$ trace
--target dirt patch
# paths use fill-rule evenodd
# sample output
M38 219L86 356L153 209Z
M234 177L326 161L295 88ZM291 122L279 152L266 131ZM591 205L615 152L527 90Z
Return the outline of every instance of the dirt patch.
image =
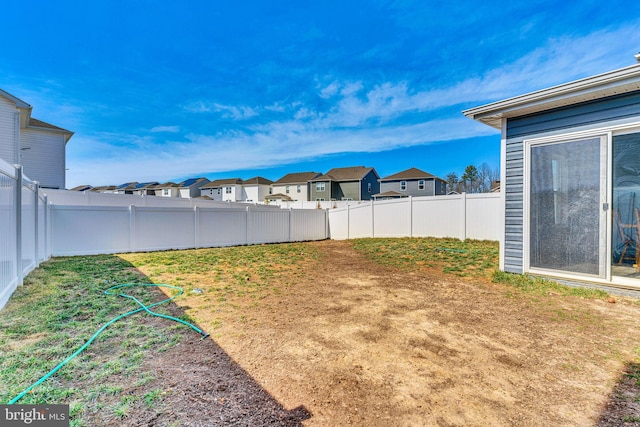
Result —
M298 280L249 300L227 300L223 306L207 299L207 285L201 285L202 291L177 300L177 304L211 334L211 341L200 341L192 336L166 353L155 355L144 363L157 374L152 386L164 386L163 413L137 410L126 419L129 425L288 425L329 426L337 425L536 426L637 425L638 408L615 408L616 385L630 363L640 358L640 306L617 298L617 303L571 297L542 297L519 293L512 288L482 279L459 279L418 265L413 271L400 271L375 265L351 247L349 242L327 241L311 243L323 256L307 263L297 276ZM638 400L638 388L631 384L624 390L628 403ZM615 417L624 409L629 415ZM152 278L154 273L140 269Z

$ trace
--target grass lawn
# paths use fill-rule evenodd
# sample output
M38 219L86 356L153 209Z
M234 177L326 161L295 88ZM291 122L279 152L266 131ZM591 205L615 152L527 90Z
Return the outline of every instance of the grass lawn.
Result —
M380 425L399 418L407 423L482 424L480 420L507 425L510 415L526 423L546 422L574 426L601 413L605 394L612 391L625 366L633 366L625 378L639 378L640 345L625 340L621 330L628 330L629 340L640 339L631 318L640 314L638 301L617 299L616 303L603 291L565 287L552 282L496 272L498 251L496 242L415 239L361 239L348 242L317 242L102 256L54 258L30 274L0 314L0 401L6 403L84 344L100 327L114 317L138 307L129 300L103 294L108 287L122 283L163 283L183 287L186 296L154 310L189 321L206 330L217 344L272 397L288 409L304 404L311 414L306 425L329 425L333 422ZM70 403L72 426L156 422L163 425L184 425L172 406L197 404L177 397L182 386L148 363L152 359L169 369L182 362L174 359L176 348L195 352L184 343L200 337L184 325L139 313L111 325L90 347L17 403ZM545 381L552 399L563 393L581 391L584 416L565 414L571 403L543 409ZM474 363L479 356L495 374L466 372L480 384L467 384L447 361ZM148 304L167 298L159 288L132 289L133 295ZM446 412L456 397L445 392L449 387L478 408ZM483 405L481 395L500 385L510 396L491 396ZM537 396L539 400L516 412L516 402ZM538 369L533 361L553 360L553 370ZM522 380L532 383L529 391L510 377L522 371ZM436 396L440 401L427 410L419 403ZM576 372L573 385L558 379L568 372ZM529 356L517 347L533 341ZM336 395L353 404L337 407ZM467 352L466 346L478 345L478 353ZM389 368L393 354L399 371ZM451 374L437 370L423 373L437 365ZM625 414L629 423L639 414ZM404 386L403 372L411 375ZM422 390L412 390L411 380ZM437 385L452 383L441 391Z

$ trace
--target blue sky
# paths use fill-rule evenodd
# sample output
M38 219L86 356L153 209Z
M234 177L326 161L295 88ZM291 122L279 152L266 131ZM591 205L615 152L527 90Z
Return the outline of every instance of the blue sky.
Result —
M211 179L261 176L275 180L289 172L326 172L333 167L364 165L374 167L382 177L414 166L444 178L450 172L461 174L467 164L499 166L499 133L461 115L464 109L634 64L634 54L640 51L640 1L468 1L446 2L425 0L277 1L148 1L144 0L36 1L3 3L3 23L1 27L0 88L32 105L34 117L76 132L67 145L67 186L117 184L129 181L174 181L202 175Z

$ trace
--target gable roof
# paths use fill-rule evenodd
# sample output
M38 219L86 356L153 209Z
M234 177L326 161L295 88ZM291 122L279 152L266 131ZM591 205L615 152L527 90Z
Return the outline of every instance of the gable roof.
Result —
M414 179L441 179L431 174L416 168L411 168L397 173L380 179L380 181L405 180Z
M228 179L220 179L212 181L210 183L203 185L205 186L200 187L201 189L216 188L224 186L233 185L240 185L243 183L242 179L238 178L230 178Z
M406 193L402 193L394 191L388 191L386 192L380 193L372 195L373 198L400 198L409 197Z
M517 117L561 107L611 96L640 90L640 63L628 67L593 76L541 90L495 102L463 111L463 115L501 130L501 123L503 118Z
M311 180L323 175L317 172L300 172L298 173L291 173L287 174L279 179L273 183L274 185L291 184L297 184L306 183Z
M270 180L262 177L256 177L252 178L243 181L243 185L258 185L260 184L265 185L269 185L273 183L274 182Z
M309 181L350 181L359 180L363 179L366 175L372 171L377 178L380 178L374 168L361 166L356 166L354 167L334 168L332 169L324 175L314 178Z
M205 181L208 183L210 181L206 178L202 177L198 178L190 178L179 183L178 186L181 188L186 188L202 182Z

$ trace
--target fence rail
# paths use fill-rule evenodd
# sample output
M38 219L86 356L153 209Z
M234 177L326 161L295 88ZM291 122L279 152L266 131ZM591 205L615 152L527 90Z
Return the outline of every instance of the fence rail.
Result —
M411 197L399 199L378 201L364 204L329 210L329 232L332 239L338 240L373 237L451 237L461 239L500 240L502 223L500 194L463 194L458 195L422 197Z

